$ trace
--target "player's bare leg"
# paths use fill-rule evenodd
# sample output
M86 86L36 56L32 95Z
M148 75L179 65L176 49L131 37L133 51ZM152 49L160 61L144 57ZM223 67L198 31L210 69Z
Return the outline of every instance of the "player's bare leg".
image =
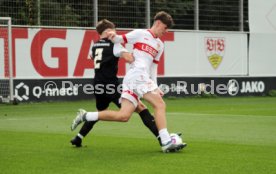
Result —
M107 110L99 112L87 112L81 108L77 114L76 118L74 119L72 124L71 127L72 130L76 129L76 127L80 124L85 121L98 121L96 120L110 121L127 122L136 108L132 102L124 98L122 98L120 111L117 111Z
M81 109L79 109L79 113L78 111L76 118L73 121L71 126L71 130L75 130L78 125L85 121L85 122L90 121L98 121L96 120L110 121L127 122L136 108L133 104L133 103L126 99L122 98L121 107L119 111L115 111L107 110L99 112L86 112L85 110Z
M140 101L139 101L138 105L135 111L136 112L140 115L140 117L142 120L144 124L154 135L157 139L160 145L162 145L161 140L159 134L159 132L156 125L154 117L153 117L145 105Z
M143 98L147 101L153 106L155 119L156 125L159 131L159 134L161 139L162 147L162 151L164 152L168 152L177 151L183 148L182 144L180 144L178 145L173 143L167 129L166 114L166 105L162 98L162 94L160 90L158 89L154 90L154 91L144 94Z
M122 106L120 110L118 111L113 111L109 110L100 112L87 112L84 110L80 110L80 111L77 115L77 116L73 121L71 128L73 130L81 123L84 121L95 121L97 120L112 121L127 122L136 108L131 101L128 100L123 98L122 101ZM165 104L157 90L156 93L153 92L145 94L144 97L153 107L155 111L154 112L156 120L156 124L158 129L162 144L162 151L165 152L170 152L174 150L179 149L179 145L172 143L171 138L167 130L166 125L165 108L166 108Z
M166 128L167 128L166 115L166 105L161 96L158 89L155 90L151 92L147 92L149 93L144 94L143 98L151 104L154 110L154 114L156 123L158 130L160 130Z
M98 120L111 121L127 122L131 116L132 114L135 110L136 109L132 102L129 101L129 100L122 98L121 105L121 107L119 111L114 111L108 110L100 112L99 112L98 116Z

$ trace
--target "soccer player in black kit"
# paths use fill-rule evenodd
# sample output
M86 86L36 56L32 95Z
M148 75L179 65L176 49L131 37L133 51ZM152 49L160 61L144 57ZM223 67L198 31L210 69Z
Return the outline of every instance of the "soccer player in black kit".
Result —
M115 30L115 25L111 22L105 19L98 22L96 29L100 36L100 40L95 43L92 48L92 53L91 57L94 61L95 76L94 77L94 84L93 84L96 89L99 88L104 90L95 91L96 107L99 112L108 108L110 103L113 102L116 106L121 107L119 100L120 100L121 95L120 91L117 90L120 83L117 77L118 67L118 62L120 57L124 58L127 62L131 63L134 59L131 53L130 53L120 44L115 44L107 38L107 33L111 30ZM160 140L158 130L155 123L154 118L149 111L141 101L137 106L136 111L140 116L143 122L157 138L160 145ZM78 147L82 147L82 139L90 132L97 121L92 121L88 122L85 122L77 135L70 141L72 145Z

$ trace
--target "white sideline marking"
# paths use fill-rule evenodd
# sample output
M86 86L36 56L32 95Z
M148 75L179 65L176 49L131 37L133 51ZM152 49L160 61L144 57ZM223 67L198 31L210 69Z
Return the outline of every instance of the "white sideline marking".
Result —
M0 121L12 121L27 120L27 121L30 120L43 120L54 119L58 119L56 118L60 119L64 118L64 119L69 117L63 117L65 116L61 117L34 117L20 118L9 118L5 119L4 117L4 119L0 119Z
M274 115L248 115L242 114L244 115L238 114L221 114L217 113L219 114L204 113L195 113L179 112L167 112L167 114L176 115L187 115L185 116L189 115L193 115L204 116L251 116L266 117L272 117L270 116L274 117Z
M253 117L251 116L262 117L270 117L275 115L249 115L231 114L218 114L200 113L196 113L178 112L168 112L165 114L174 115L181 115L186 116L190 115L197 116L248 116ZM74 119L74 117L68 118L70 117L60 116L58 117L36 117L18 118L12 118L0 117L0 122L3 121L18 121L23 120L21 121L27 120L25 121L34 120L41 120L58 119Z

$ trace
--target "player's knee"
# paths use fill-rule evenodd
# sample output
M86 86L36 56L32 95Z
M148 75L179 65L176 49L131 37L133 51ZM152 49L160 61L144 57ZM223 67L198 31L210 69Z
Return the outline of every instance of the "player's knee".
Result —
M141 110L147 109L146 108L146 106L142 103L140 101L137 107Z
M122 122L128 122L130 118L131 117L126 116L122 116L120 120Z
M129 113L121 113L120 117L120 121L123 122L128 122L131 116L131 114Z
M139 113L147 108L146 107L143 103L142 103L140 101L135 111Z
M165 110L166 108L166 104L163 100L159 100L157 101L156 101L153 107L157 109L160 109Z

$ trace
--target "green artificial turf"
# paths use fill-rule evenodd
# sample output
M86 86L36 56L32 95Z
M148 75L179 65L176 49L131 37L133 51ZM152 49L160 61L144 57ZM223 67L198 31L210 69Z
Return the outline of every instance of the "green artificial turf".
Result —
M184 141L189 145L179 153L162 154L160 147L154 137L143 124L138 114L134 114L128 123L104 122L98 122L91 133L84 139L82 148L74 148L69 142L76 134L78 130L71 132L70 127L71 122L79 108L95 111L95 101L35 103L12 105L0 105L0 174L71 174L84 174L113 173L124 174L147 173L166 174L170 173L205 174L254 174L265 174L276 173L276 97L243 97L239 98L198 98L166 99L167 109L168 131L173 132L182 132ZM111 109L117 109L112 104Z

